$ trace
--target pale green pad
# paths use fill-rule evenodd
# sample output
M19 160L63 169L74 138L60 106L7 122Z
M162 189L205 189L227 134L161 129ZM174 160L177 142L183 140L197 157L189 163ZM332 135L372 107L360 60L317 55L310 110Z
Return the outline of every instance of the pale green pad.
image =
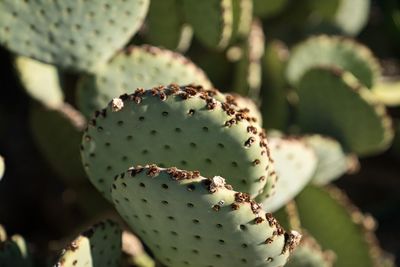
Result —
M345 33L353 36L358 34L363 28L367 24L370 13L371 0L340 0L338 9L334 17L334 21L336 25L340 27L343 31Z
M55 108L61 106L64 101L64 95L60 83L58 70L55 66L47 64L22 56L17 56L14 61L15 67L19 77L20 82L27 93L31 97L42 104L50 108Z
M250 31L251 26L253 18L253 0L231 0L232 2L233 19L232 30L232 34L231 38L230 43L235 43L235 41L240 41L240 39L247 36Z
M382 80L377 83L372 89L373 94L374 94L376 99L377 99L387 106L394 106L392 107L400 106L400 81L398 80Z
M391 121L386 112L385 107L375 101L371 92L357 82L351 74L341 72L336 70L321 68L315 68L307 72L302 79L297 90L299 96L298 113L298 123L303 131L309 133L318 133L333 137L339 141L343 146L346 152L351 151L361 156L370 155L381 151L387 148L393 138L393 134L391 128Z
M184 0L182 3L182 9L186 20L193 28L195 36L205 45L214 48L224 48L227 46L232 35L233 13L232 4L232 0L210 0L206 1L192 0Z
M119 53L105 66L97 71L95 75L85 76L79 83L77 103L80 109L87 117L91 116L94 111L103 108L113 98L122 94L131 92L139 87L146 88L167 84L174 83L182 85L193 83L201 85L207 88L211 88L211 83L203 72L189 60L181 55L171 51L149 46L143 46L139 47L130 47Z
M286 6L289 1L287 0L275 0L271 1L261 0L253 0L254 6L254 13L255 15L260 17L265 18L271 17L280 13Z
M333 251L337 255L335 266L340 267L370 267L375 266L371 251L372 253L371 241L373 240L372 233L366 230L363 225L365 219L360 212L355 209L339 189L333 188L329 191L319 188L309 186L295 198L302 225L319 243L323 249L328 249Z
M256 100L259 96L262 79L261 61L264 53L265 42L265 38L262 27L261 23L257 21L254 21L251 26L251 29L247 39L244 41L240 47L241 51L241 57L239 61L235 65L235 70L233 83L234 91L242 95L244 95Z
M32 267L32 261L29 254L27 249L27 245L25 241L21 236L17 235L12 236L10 240L6 240L6 235L5 231L0 224L0 235L3 235L0 240L0 267Z
M0 180L1 180L3 176L5 171L5 166L4 159L1 155L0 157Z
M320 246L314 238L307 234L304 234L300 244L294 252L285 266L288 267L332 267L334 264L334 259L335 257L333 252L327 251L323 251Z
M182 37L182 33L184 26L184 20L179 8L180 4L178 0L151 0L150 7L148 15L146 19L146 38L152 45L165 47L165 48L174 50L178 47Z
M274 137L269 139L269 145L271 150L271 154L274 161L275 170L277 174L276 193L262 202L264 210L270 212L274 212L283 206L297 195L310 181L313 175L317 165L317 159L314 151L303 142L301 140L289 137L285 138L280 138Z
M312 37L307 40L300 43L294 48L289 60L286 73L289 82L294 86L298 85L303 75L311 68L319 66L331 66L342 69L351 73L365 86L371 88L379 77L380 73L380 67L378 62L375 58L370 50L365 46L352 40L339 37L333 37L323 35Z
M93 184L110 200L109 189L115 174L120 172L132 165L157 164L161 166L174 166L191 170L199 170L209 176L219 175L230 178L228 182L240 190L255 196L260 193L269 194L274 183L275 178L264 132L256 124L252 124L251 119L246 112L236 111L235 106L220 102L211 97L216 91L190 87L171 86L155 88L146 91L138 89L134 94L126 95L113 99L107 108L96 113L97 117L90 121L89 126L83 137L81 154L86 171Z
M242 266L283 266L291 250L298 245L300 237L298 233L294 232L290 234L285 232L271 214L265 214L257 203L250 200L250 195L236 192L226 183L222 177L205 178L196 173L179 170L175 168L164 169L153 166L133 168L117 176L113 184L111 193L115 206L120 214L145 242L159 261L168 266L178 267L189 266L197 267L206 266L222 267L227 266L237 267Z
M18 54L56 65L60 67L81 71L92 71L107 60L119 49L124 46L141 25L148 8L149 0L139 0L113 1L108 0L86 1L82 0L68 1L39 0L35 1L11 0L0 1L0 44Z
M314 174L312 178L312 183L318 185L323 185L327 184L343 175L349 170L350 164L350 157L344 152L342 147L339 142L334 139L325 136L317 135L310 135L302 138L302 140L314 150L318 161L316 169Z
M54 267L120 267L120 262L122 254L121 249L122 244L121 239L122 232L118 225L111 221L105 221L95 225L89 230L83 233L70 243L68 247L64 249L60 257Z
M81 114L68 104L64 104L56 110L47 109L37 105L32 106L30 114L30 125L34 140L39 149L45 158L57 173L68 183L79 183L86 182L86 176L80 160L79 146L83 131L86 125L86 121Z

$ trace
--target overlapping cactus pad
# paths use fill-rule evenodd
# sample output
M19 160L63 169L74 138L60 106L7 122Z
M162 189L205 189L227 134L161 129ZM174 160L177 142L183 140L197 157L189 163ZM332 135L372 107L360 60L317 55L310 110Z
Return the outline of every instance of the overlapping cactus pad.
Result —
M7 234L5 230L1 224L0 227L0 267L32 267L32 260L28 252L27 245L23 237L19 235L14 235L9 239L7 239Z
M74 1L53 1L49 0L39 1L7 0L0 2L0 44L18 54L30 57L65 68L77 70L93 70L106 61L119 49L124 46L129 39L139 28L147 12L149 0L109 1L111 0L87 1L82 0Z
M313 150L302 141L293 137L280 138L276 137L269 138L269 144L271 149L271 153L274 160L274 164L278 179L276 186L276 191L273 196L265 200L261 199L264 209L269 212L273 212L280 208L296 196L308 183L312 177L317 165L317 159Z
M83 233L73 241L70 244L62 253L58 261L54 267L119 267L122 254L121 250L122 244L121 238L122 232L118 225L111 221L107 220L107 221L102 222L95 225L89 230Z
M384 106L374 99L372 93L358 82L351 74L332 68L313 68L306 73L301 80L297 91L299 96L298 115L298 122L304 132L324 134L335 138L341 143L346 152L350 151L362 156L373 154L386 149L390 144L393 137L393 132L391 128L391 119L387 114Z
M301 237L297 232L286 233L272 215L263 213L260 205L250 199L250 195L234 191L230 185L226 184L224 178L217 176L209 179L200 176L200 172L192 171L184 171L174 168L160 168L154 165L132 168L116 176L112 186L111 194L115 205L120 214L145 242L150 248L160 262L166 265L175 267L186 266L198 267L203 266L283 266L287 260L289 254L297 245Z
M131 95L126 94L112 100L107 108L97 112L95 118L90 121L88 129L84 135L81 148L84 166L93 184L110 200L109 191L114 175L121 172L132 165L156 164L166 167L174 166L189 170L200 170L204 175L211 176L220 175L229 178L228 182L239 190L255 196L262 192L268 196L275 181L275 175L263 130L253 123L253 119L246 110L237 110L233 99L228 97L226 102L221 102L212 97L219 92L215 90L206 90L201 87L172 85L167 87L156 87L150 90L138 89Z
M82 79L79 85L77 101L80 109L85 115L90 116L94 111L102 108L114 97L125 93L129 93L139 87L146 88L172 83L185 84L195 83L203 86L207 88L211 87L211 83L202 70L201 70L189 60L181 55L168 50L150 46L143 46L139 47L130 47L117 54L111 61L94 75L87 76Z
M287 79L294 85L298 84L303 75L311 68L319 66L331 66L342 69L351 73L365 86L369 88L373 86L380 74L380 67L378 62L368 48L350 39L346 39L342 37L331 37L324 35L320 36L312 37L296 46L293 50L293 52L288 63L287 72Z

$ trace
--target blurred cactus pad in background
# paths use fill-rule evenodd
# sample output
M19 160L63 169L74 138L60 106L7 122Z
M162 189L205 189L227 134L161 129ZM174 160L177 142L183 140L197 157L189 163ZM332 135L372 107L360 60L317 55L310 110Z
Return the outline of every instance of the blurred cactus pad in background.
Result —
M394 267L400 264L400 2L392 0L191 0L0 0L0 267Z

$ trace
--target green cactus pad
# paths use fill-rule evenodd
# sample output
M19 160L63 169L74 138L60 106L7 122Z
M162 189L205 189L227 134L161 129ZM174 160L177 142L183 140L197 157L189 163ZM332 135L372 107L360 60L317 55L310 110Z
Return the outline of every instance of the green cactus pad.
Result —
M262 77L261 62L264 52L265 42L265 38L262 27L261 23L258 21L254 21L251 26L251 30L247 39L241 46L241 56L239 61L235 65L235 71L233 85L234 89L233 90L238 93L249 97L255 100L258 100L260 91Z
M329 251L323 251L319 244L314 238L307 234L304 234L300 243L298 247L294 252L285 266L288 267L333 267L334 265L335 256L333 252Z
M353 152L361 156L370 155L386 149L389 145L393 137L390 118L386 115L386 111L385 107L377 102L370 91L357 82L357 80L349 73L339 71L334 69L320 68L315 68L308 71L301 80L297 91L299 96L298 111L298 123L303 131L309 133L317 133L333 137L339 141L347 152Z
M400 81L398 80L382 80L377 83L372 89L373 94L374 94L376 99L377 99L387 106L396 107L396 106L400 106Z
M230 101L237 107L237 110L248 110L249 115L253 118L254 122L258 124L261 128L262 127L263 121L261 113L256 103L251 99L247 97L242 96L238 94L232 93L225 93L227 94L223 94L224 98L219 98L215 97L217 100L221 102Z
M306 186L313 176L317 163L317 159L313 150L300 140L293 138L278 138L274 137L269 139L269 144L271 151L272 158L274 159L274 164L278 179L276 185L275 194L268 198L262 202L264 210L270 212L274 212L283 206L292 199Z
M118 2L107 0L91 2L80 0L72 2L68 1L55 2L50 0L38 1L6 0L0 2L0 44L18 54L29 57L65 68L82 71L92 71L105 62L119 49L124 46L141 25L148 8L149 0L130 0Z
M86 125L86 121L81 114L68 104L64 104L58 108L53 110L37 105L31 106L30 119L30 124L33 136L37 146L44 156L54 169L63 179L69 183L82 183L87 181L85 178L86 176L80 160L79 149L80 141L82 137L82 133Z
M14 61L14 64L21 83L28 95L42 104L50 108L55 108L62 105L64 101L64 95L60 83L58 71L55 66L47 64L22 56L17 56Z
M263 81L261 92L262 102L261 109L264 119L264 127L268 129L278 129L283 131L288 127L290 113L287 88L288 86L285 75L285 71L289 55L288 47L282 42L276 39L274 39L266 44L265 51L262 61Z
M253 0L232 0L233 19L232 30L231 43L236 43L234 42L242 38L247 36L250 31L251 26L253 17L252 18L253 10Z
M163 169L151 164L150 166L132 168L116 176L111 192L115 207L122 216L146 243L159 261L168 266L199 266L283 266L289 254L297 245L300 240L300 236L297 232L285 233L283 229L272 215L263 213L260 205L250 199L248 194L233 191L231 186L225 183L224 178L218 176L208 179L200 176L199 172L183 171L175 168Z
M29 267L33 266L32 264L32 260L29 255L27 245L25 241L22 236L18 235L14 235L7 241L7 236L4 229L0 224L0 267Z
M193 28L195 37L205 45L209 47L221 49L227 46L232 35L233 13L232 0L210 0L206 1L190 0L182 1L182 9L186 20Z
M182 42L189 43L192 36L192 34L187 35L186 33L189 26L184 23L183 15L181 13L179 7L180 4L178 0L151 0L149 11L146 21L146 39L148 43L157 46L161 46L173 50L180 50ZM184 39L190 39L188 40L182 40Z
M183 85L192 83L199 84L207 88L211 87L211 83L203 72L190 61L179 54L170 51L149 46L143 46L139 47L130 47L116 55L111 61L94 75L86 76L79 82L78 97L77 101L80 109L86 116L90 117L93 112L102 108L114 97L122 94L131 92L137 88L149 88L165 84L175 83Z
M259 17L266 18L274 16L278 14L285 8L289 1L287 0L276 0L272 1L258 0L253 0L254 6L254 14Z
M311 180L313 184L318 185L325 185L338 178L344 174L349 171L349 169L354 161L353 157L349 156L344 152L342 147L339 142L334 139L325 136L317 135L310 135L302 138L302 140L314 150L318 160L317 166L314 174Z
M375 238L370 229L374 227L371 218L365 217L354 207L343 193L338 189L332 187L328 190L311 186L307 186L296 198L296 202L302 225L318 242L324 249L331 250L335 253L336 257L335 267L346 267L350 266L359 267L366 267L379 266L374 264L378 251L375 242Z
M290 83L295 86L299 83L303 75L311 68L319 66L331 66L342 69L351 73L365 86L369 88L373 86L380 74L380 67L378 61L374 57L371 51L365 46L350 39L346 39L342 37L331 37L324 35L312 37L296 46L293 50L288 63L286 75Z
M3 176L5 171L5 166L4 159L1 155L0 157L0 180L1 180Z
M143 164L156 163L161 166L174 166L191 170L199 170L210 176L221 175L231 178L230 183L245 192L255 196L264 190L265 195L269 193L274 182L273 168L271 164L264 132L256 124L252 124L252 119L246 111L237 111L235 106L229 102L219 102L211 96L217 94L216 90L206 90L199 87L186 86L181 88L175 85L167 87L158 87L148 90L139 89L130 95L123 95L112 100L108 107L96 113L96 117L91 121L82 141L82 152L83 162L90 179L95 186L109 198L109 188L115 173L119 173L133 164Z
M317 22L317 26L327 27L335 32L345 35L355 36L361 31L368 21L370 6L371 5L370 0L339 0L329 1L307 0L307 4L309 5L314 17L314 23Z
M83 233L70 243L67 248L65 248L54 267L119 267L122 254L121 250L122 244L122 232L118 225L111 221L108 220L103 222L96 224L89 230Z

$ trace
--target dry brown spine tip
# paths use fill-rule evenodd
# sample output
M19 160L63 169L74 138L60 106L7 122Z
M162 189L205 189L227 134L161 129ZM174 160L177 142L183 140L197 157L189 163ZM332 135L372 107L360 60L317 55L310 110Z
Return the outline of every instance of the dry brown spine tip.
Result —
M284 254L289 251L290 252L292 252L299 244L301 240L301 234L295 231L291 231L291 234L285 233L285 243L284 247L282 251L282 254Z
M237 192L236 194L235 192L234 198L235 196L235 201L239 203L245 203L245 202L249 203L250 201L250 195L246 193Z

